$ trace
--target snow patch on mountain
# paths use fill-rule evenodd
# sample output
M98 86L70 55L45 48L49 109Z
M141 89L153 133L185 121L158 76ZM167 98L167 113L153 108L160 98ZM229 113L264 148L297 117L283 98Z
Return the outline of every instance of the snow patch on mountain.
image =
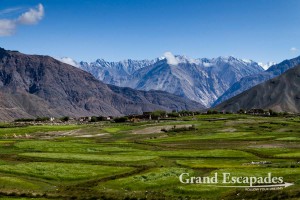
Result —
M270 68L272 66L277 64L278 63L274 62L271 61L266 63L260 62L257 63L262 67L262 68L266 70Z
M166 52L163 57L152 60L143 60L139 61L133 60L128 60L117 62L108 62L102 59L98 59L97 61L90 63L84 62L80 62L80 68L93 74L95 77L104 82L110 84L123 87L130 87L134 89L149 91L150 90L161 90L202 103L208 107L213 104L215 100L219 98L230 86L244 77L264 71L262 67L255 62L251 60L240 59L230 56L214 58L210 59L204 58L191 59L186 56L178 55L174 55L170 52Z
M291 68L292 68L300 64L300 56L289 60L285 60L278 64L273 63L275 62L270 62L265 65L258 63L262 66L263 65L266 70L262 72L250 75L244 77L239 81L235 83L221 96L214 102L213 106L215 106L233 97L238 95L247 90L257 85L275 77L280 75Z

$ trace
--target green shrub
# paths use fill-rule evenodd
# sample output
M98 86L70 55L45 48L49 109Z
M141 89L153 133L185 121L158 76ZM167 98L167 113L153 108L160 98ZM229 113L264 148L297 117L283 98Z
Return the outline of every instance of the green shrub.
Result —
M48 117L38 117L34 120L36 121L43 122L48 121L51 119Z
M92 116L90 122L94 122L105 121L106 119L106 118L102 116L97 116L99 117L95 116Z
M116 118L113 120L117 123L123 123L127 121L128 121L128 117L118 117L120 118Z
M67 116L63 116L65 117L61 117L60 120L64 122L70 121L68 120L71 119Z
M30 122L34 121L34 119L28 118L20 118L13 121L18 122Z

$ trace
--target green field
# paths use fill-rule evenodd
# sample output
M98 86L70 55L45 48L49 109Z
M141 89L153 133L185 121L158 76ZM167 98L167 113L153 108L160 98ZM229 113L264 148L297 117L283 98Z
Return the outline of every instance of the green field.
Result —
M21 127L2 126L0 133L0 199L34 199L38 200L53 199L136 199L212 199L216 200L223 199L300 199L300 117L265 117L229 114L227 115L201 115L157 122L119 123L101 122L82 125L41 125ZM180 182L179 177L182 173L187 173L191 176L200 177L211 177L217 174L229 173L236 176L246 177L251 176L267 176L269 172L274 176L282 177L284 181L295 185L278 189L262 191L248 191L244 188L219 187L222 179L218 175L218 184L185 184ZM195 130L182 130L176 131L176 127L190 126L194 124ZM175 130L162 133L161 129L175 126Z

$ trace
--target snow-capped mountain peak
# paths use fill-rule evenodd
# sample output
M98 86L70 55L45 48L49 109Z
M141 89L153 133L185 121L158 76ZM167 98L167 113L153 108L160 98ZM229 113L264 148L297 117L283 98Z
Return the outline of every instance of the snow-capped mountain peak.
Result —
M264 70L254 61L236 58L232 56L213 58L212 59L204 58L193 59L186 56L178 55L174 55L170 52L166 52L162 57L152 60L130 60L130 59L118 62L108 62L102 59L99 59L95 62L89 63L81 62L80 64L82 69L92 73L95 77L104 82L110 84L123 87L129 87L140 90L161 90L197 101L207 106L209 106L233 84L245 76L255 74Z
M274 62L271 61L266 63L260 62L258 63L262 68L266 70L272 66L277 64L278 63Z

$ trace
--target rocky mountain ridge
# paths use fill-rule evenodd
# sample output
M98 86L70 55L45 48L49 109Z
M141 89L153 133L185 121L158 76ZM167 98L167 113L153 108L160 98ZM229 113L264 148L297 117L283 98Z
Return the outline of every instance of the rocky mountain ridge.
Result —
M91 74L70 65L61 62L49 56L31 55L22 54L16 51L8 51L0 48L0 120L11 120L17 118L25 118L37 116L51 116L55 117L62 116L87 116L98 115L109 116L107 115L117 116L136 113L137 114L146 111L151 111L160 109L165 110L202 110L204 106L196 102L164 92L158 92L152 91L148 93L131 90L133 94L140 97L140 99L128 98L127 91L115 92L107 85L93 77Z
M230 99L218 105L214 108L220 111L224 111L235 112L241 109L247 110L254 109L271 109L278 112L283 112L300 113L300 65L299 65L288 70L279 76L253 87ZM274 66L275 69L279 66Z
M121 62L108 62L100 59L93 63L80 62L78 67L93 74L98 79L108 84L124 87L129 87L135 89L148 91L151 90L161 90L187 98L200 103L208 107L212 105L230 86L244 77L247 76L260 73L264 71L262 67L256 62L249 60L235 58L231 56L225 57L221 57L210 59L205 58L201 59L191 59L185 56L174 56L170 53L167 57L163 57L152 60L148 60L136 61L128 60Z

